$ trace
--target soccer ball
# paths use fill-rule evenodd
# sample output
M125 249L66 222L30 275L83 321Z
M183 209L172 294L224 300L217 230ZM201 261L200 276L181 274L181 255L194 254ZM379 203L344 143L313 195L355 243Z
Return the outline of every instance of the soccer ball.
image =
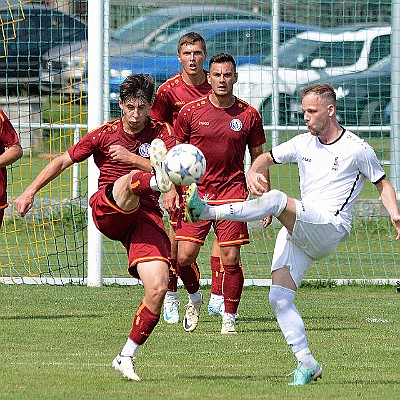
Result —
M176 184L182 186L187 186L194 182L198 182L204 175L206 168L206 160L204 154L196 146L189 144L179 144L170 149L165 158L165 168L171 181Z

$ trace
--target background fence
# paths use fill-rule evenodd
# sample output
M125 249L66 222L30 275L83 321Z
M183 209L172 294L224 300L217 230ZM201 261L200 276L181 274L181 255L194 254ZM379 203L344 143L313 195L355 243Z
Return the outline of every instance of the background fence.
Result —
M20 137L24 150L23 158L7 168L9 204L0 235L0 275L3 282L65 283L72 280L81 283L86 282L88 261L95 256L88 250L87 225L88 165L83 163L65 172L36 195L35 208L23 219L15 215L12 201L23 191L50 159L62 153L87 132L88 115L95 110L87 108L88 73L87 10L91 3L65 0L36 2L11 0L0 0L0 42L5 51L0 57L0 106L10 117ZM306 84L319 77L328 82L335 75L334 85L337 91L341 122L366 139L375 149L390 179L394 179L398 136L390 119L391 91L392 58L391 57L392 1L288 1L280 3L280 21L304 25L301 30L311 30L289 52L297 57L293 65L278 68L275 75L269 70L268 55L259 50L267 43L271 45L272 36L263 35L261 41L251 42L252 32L246 30L241 37L238 25L232 41L227 34L219 36L217 44L237 57L260 57L250 66L245 63L239 66L239 80L236 90L238 95L258 108L263 115L267 140L266 151L273 144L287 139L304 130L298 112L297 85ZM103 60L107 78L100 83L104 92L104 120L116 116L112 109L116 99L109 96L127 72L150 72L154 74L170 73L165 54L155 53L175 34L179 35L190 29L181 20L169 27L167 22L176 17L183 17L189 6L188 14L194 22L196 3L178 0L173 4L177 7L157 29L152 25L146 36L144 30L155 22L155 17L128 29L134 18L146 17L148 13L170 6L170 2L110 1L105 13L106 42L110 43ZM357 204L352 235L332 256L315 264L308 275L309 279L320 279L393 281L399 278L398 248L390 222L379 203L377 190L368 182ZM275 236L280 226L275 220L271 227L263 230L257 222L250 224L251 244L243 247L242 258L247 283L267 283ZM104 239L102 248L103 276L107 282L130 282L125 252L121 244ZM272 20L273 1L203 1L215 10L213 20L220 7L233 7L253 14L245 18ZM295 197L299 195L297 166L289 165L271 170L273 187L280 189ZM210 278L209 259L211 242L207 241L198 258L203 279ZM312 39L325 43L306 54L306 47ZM247 38L246 50L239 50L239 38ZM150 56L145 58L136 51L146 51ZM343 77L344 72L352 72L353 78ZM268 81L278 76L280 84ZM333 32L344 37L328 37ZM44 21L49 9L51 19ZM290 61L283 56L278 62ZM156 63L156 56L165 64ZM75 19L65 20L65 14ZM211 49L214 38L208 41ZM134 39L143 36L137 44Z

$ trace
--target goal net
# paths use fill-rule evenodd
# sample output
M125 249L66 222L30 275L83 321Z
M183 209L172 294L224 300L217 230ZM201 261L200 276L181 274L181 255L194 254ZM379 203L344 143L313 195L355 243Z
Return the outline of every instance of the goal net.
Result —
M389 178L399 192L399 160L394 155L399 149L398 134L390 117L392 108L398 110L397 99L391 93L391 75L393 60L390 56L394 38L392 31L400 26L400 20L392 21L392 2L388 0L336 1L331 0L281 1L279 9L274 8L277 2L256 0L202 1L203 12L199 14L197 2L177 0L172 8L169 1L140 1L110 0L104 25L109 43L103 62L111 80L104 82L106 111L104 121L119 117L118 86L126 74L141 72L153 74L158 84L179 71L176 55L177 38L191 29L192 25L217 20L236 21L235 29L224 28L207 36L208 55L223 51L233 54L238 62L239 80L234 93L258 109L262 115L267 142L264 151L304 130L296 89L314 80L323 79L333 84L337 93L340 123L360 136L373 146ZM88 50L87 1L34 1L0 0L0 105L15 127L24 151L23 157L8 167L8 204L0 233L0 283L15 283L86 284L88 260L96 255L88 254L87 210L88 194L88 166L86 162L71 167L37 194L33 208L24 219L16 215L13 202L51 160L64 152L87 133L88 116L92 111L87 108L88 87L87 58ZM380 202L376 188L368 181L355 207L354 223L351 235L331 256L314 264L306 277L311 280L331 280L339 283L356 282L392 283L399 279L399 248L390 220ZM275 240L280 225L276 220L266 230L258 223L249 224L251 243L242 247L242 261L247 285L269 285L269 271ZM101 252L103 281L107 283L136 284L127 271L127 258L122 244L104 238ZM299 196L299 180L296 164L271 168L271 186L295 197ZM213 236L211 232L198 258L203 283L210 283L210 258ZM271 29L243 27L250 20L272 22L277 13L282 26L276 37ZM273 40L278 41L277 74L280 84L276 89L271 71ZM206 26L195 25L206 36Z

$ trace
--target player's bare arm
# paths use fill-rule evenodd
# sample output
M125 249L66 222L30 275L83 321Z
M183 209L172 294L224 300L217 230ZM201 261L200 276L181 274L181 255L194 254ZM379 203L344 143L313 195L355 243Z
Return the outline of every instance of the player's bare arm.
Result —
M172 213L175 209L179 208L179 196L176 190L174 184L172 188L169 192L168 192L164 194L162 202L163 207L168 213Z
M124 147L120 145L111 145L109 149L109 154L112 159L121 162L125 164L130 165L135 168L142 170L146 172L151 172L151 164L149 159L133 153Z
M395 228L397 232L396 240L400 240L400 216L395 191L393 187L387 179L383 179L383 180L377 183L376 186L380 194L381 200L384 206L388 212L391 219L392 223Z
M21 216L25 216L27 212L31 209L34 201L34 197L37 192L46 185L58 176L67 168L73 164L68 152L66 152L61 155L50 162L39 174L35 179L15 201L15 206L17 213Z
M6 167L6 166L10 165L22 157L23 153L22 147L21 146L19 142L18 142L6 149L4 153L0 155L0 168Z
M251 193L255 195L260 196L264 193L269 191L265 189L270 187L269 178L269 167L274 164L272 157L269 153L264 153L257 158L249 170L246 175L247 186Z
M262 146L258 146L254 148L249 148L249 150L251 158L252 164L259 156L263 155ZM262 189L264 192L268 192L270 189L270 177L269 170L267 170L264 174L264 176L266 180L266 184L264 183L263 182ZM267 216L260 221L263 227L265 228L269 226L272 222L272 216Z

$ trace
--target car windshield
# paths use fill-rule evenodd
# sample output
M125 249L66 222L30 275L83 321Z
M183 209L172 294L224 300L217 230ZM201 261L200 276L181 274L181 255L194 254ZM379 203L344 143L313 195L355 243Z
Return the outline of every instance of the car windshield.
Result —
M146 15L136 18L132 21L118 29L112 32L112 36L115 40L126 43L137 43L141 42L145 38L161 26L166 23L171 19L171 15L158 15L152 14L150 15Z
M285 68L302 69L308 69L313 68L312 62L315 60L324 60L323 68L342 67L354 64L359 58L364 45L364 41L354 41L328 42L297 38L297 37L290 40L280 47L278 53L279 67ZM263 60L263 65L271 65L272 60L270 55Z
M391 58L390 56L381 60L376 63L370 68L369 67L369 71L378 72L391 72Z

